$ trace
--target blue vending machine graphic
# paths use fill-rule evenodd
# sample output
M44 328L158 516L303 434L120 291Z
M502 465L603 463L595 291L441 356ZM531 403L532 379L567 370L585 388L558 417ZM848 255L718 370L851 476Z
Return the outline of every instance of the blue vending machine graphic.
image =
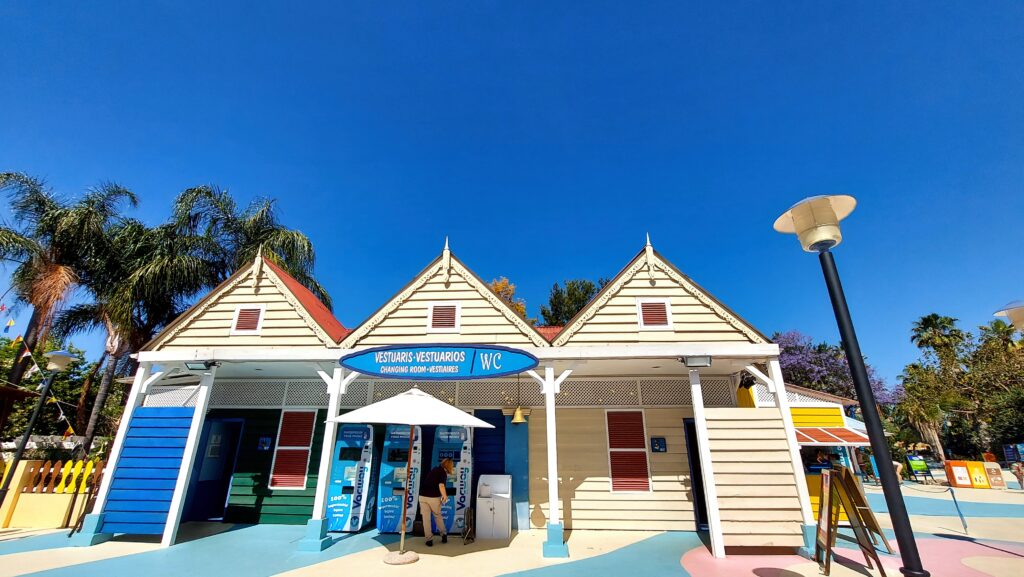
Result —
M377 496L375 491L376 483L375 473L380 450L375 446L372 425L346 424L339 428L331 469L327 508L328 530L354 532L360 530L370 522L373 516Z
M411 532L417 514L422 450L422 433L419 426L414 427L414 431L411 470L407 472L409 453L409 439L410 427L405 425L388 425L385 436L378 489L378 502L377 529L382 533L396 533L401 531L400 519L402 512L402 501L407 479L409 483L408 502L406 514L406 531Z
M435 431L432 460L432 467L439 466L441 461L446 458L452 459L455 465L454 473L447 478L446 491L449 498L442 508L442 513L446 526L446 532L461 532L465 525L466 510L469 505L472 477L472 436L470 428L457 426L438 426ZM432 522L435 531L437 530L436 523Z

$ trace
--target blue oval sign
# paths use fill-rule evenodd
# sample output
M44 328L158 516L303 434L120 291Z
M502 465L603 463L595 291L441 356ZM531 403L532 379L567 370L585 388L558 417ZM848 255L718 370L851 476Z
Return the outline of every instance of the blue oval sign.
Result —
M340 359L341 366L363 374L387 378L424 380L479 379L516 374L538 366L538 359L526 352L506 347L490 345L440 345L409 346L401 345L372 348L347 355Z

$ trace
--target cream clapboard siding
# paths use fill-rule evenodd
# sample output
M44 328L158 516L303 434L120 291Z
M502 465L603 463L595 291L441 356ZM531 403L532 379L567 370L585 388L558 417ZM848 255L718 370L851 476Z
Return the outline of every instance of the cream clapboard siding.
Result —
M749 338L660 269L655 269L653 286L647 271L643 269L626 282L608 301L565 342L566 346L599 344L677 342L750 342ZM641 330L639 326L636 298L670 298L672 321L672 330Z
M788 449L783 422L778 408L705 408L712 461L725 546L792 547L803 546L801 513L794 472Z
M215 347L219 348L238 347L267 347L271 348L313 346L336 346L324 342L299 314L283 293L269 277L271 272L264 270L260 277L258 290L254 290L251 273L244 275L239 283L226 288L223 293L214 296L209 306L200 308L192 319L187 319L180 328L172 327L170 334L162 337L155 344L155 349ZM265 304L266 308L260 335L231 335L230 331L236 308L241 305Z
M683 423L683 419L692 416L690 408L656 408L644 410L647 436L665 436L668 451L664 453L648 453L653 491L645 493L611 493L605 413L603 409L567 409L557 409L557 437L563 524L568 529L662 530L695 531L695 524ZM548 500L545 410L535 408L529 418L529 434L531 441L529 451L531 524L535 527L545 527L548 514Z
M444 275L439 272L434 275L356 343L345 343L349 346L370 346L402 344L453 343L497 344L531 346L535 344L526 335L486 299L462 275L453 270L447 287L444 282ZM428 304L435 301L458 301L461 307L461 328L458 333L442 332L428 332Z

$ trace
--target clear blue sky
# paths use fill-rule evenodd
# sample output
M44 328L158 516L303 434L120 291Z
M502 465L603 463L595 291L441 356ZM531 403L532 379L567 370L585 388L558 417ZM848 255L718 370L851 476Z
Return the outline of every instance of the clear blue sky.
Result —
M319 250L317 272L335 299L337 316L349 327L361 322L434 257L448 234L456 254L485 279L508 275L535 315L555 280L613 275L641 248L647 231L662 254L766 333L794 328L830 342L839 339L816 259L770 227L779 213L805 195L846 193L859 198L837 255L864 351L890 383L916 354L908 339L911 321L930 311L953 315L968 329L989 321L995 307L1024 296L1021 225L1024 212L1024 6L1017 2L755 3L689 7L677 2L457 2L194 3L4 2L0 8L0 168L44 176L55 189L72 194L107 178L128 186L141 196L140 216L153 224L166 216L171 198L184 187L212 182L243 198L276 196L283 220L309 234ZM79 340L96 350L100 340Z

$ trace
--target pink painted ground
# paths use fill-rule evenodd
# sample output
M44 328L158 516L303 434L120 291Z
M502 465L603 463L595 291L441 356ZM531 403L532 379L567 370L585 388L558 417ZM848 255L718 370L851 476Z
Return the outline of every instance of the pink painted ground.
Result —
M969 558L980 561L986 558L997 560L1011 560L1024 563L1024 545L997 541L976 541L953 539L919 537L917 541L920 553L926 567L934 577L1001 577L995 573L983 572L963 564L963 560ZM687 552L681 559L681 565L691 575L716 575L768 577L793 577L817 574L817 570L810 561L798 556L733 555L725 559L715 559L704 546ZM861 574L867 574L862 553L858 550L843 547L836 549L836 556L833 560L833 576L837 571L836 563ZM880 555L887 575L897 577L901 575L899 571L900 560L898 556ZM891 542L895 550L896 544Z

